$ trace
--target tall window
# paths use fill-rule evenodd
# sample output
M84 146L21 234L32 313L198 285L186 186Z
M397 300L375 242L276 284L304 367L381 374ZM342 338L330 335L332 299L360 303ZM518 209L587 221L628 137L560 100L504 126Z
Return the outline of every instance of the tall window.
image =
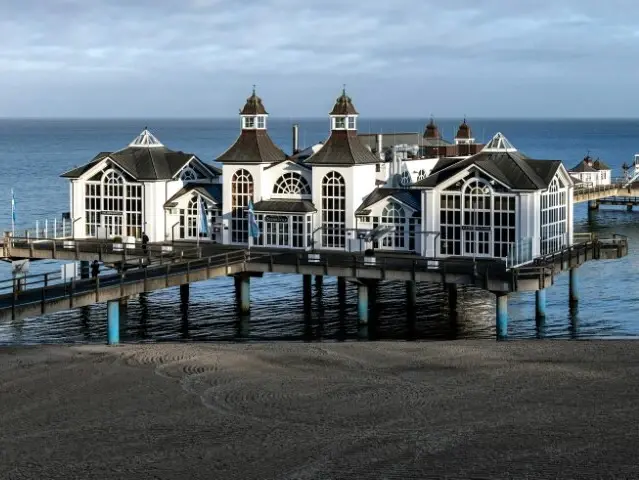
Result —
M461 229L462 225L461 218L461 196L459 192L447 192L441 195L440 200L440 250L442 255L461 255Z
M405 248L405 227L406 219L404 210L397 202L389 202L383 210L381 218L381 224L390 227L394 227L394 230L385 236L382 240L383 247L403 249Z
M114 171L109 171L103 176L104 192L104 205L103 207L105 211L114 212L120 212L124 210L124 181L122 176L118 173Z
M322 246L330 248L345 248L345 224L346 194L345 179L337 172L331 171L322 179Z
M493 218L494 230L494 256L504 258L508 256L509 248L514 247L516 242L516 198L513 196L503 196L495 195L494 200Z
M100 225L101 197L101 183L91 183L85 184L85 235L95 237L97 234L97 229Z
M187 207L186 216L186 232L188 238L197 238L198 232L198 200L199 200L197 195L193 195L189 201Z
M240 169L233 174L231 186L232 190L231 233L232 242L237 243L248 243L248 219L247 210L249 201L253 196L253 179L251 173L244 169Z
M422 180L426 177L426 173L425 169L420 169L418 173L417 180L418 181Z
M558 179L554 178L549 187L547 192L542 193L541 204L542 202L541 217L541 254L549 254L557 251L567 244L567 195L565 187L559 183Z
M97 236L98 227L106 227L108 235L125 235L140 238L142 231L143 206L142 187L141 183L128 183L121 174L114 170L107 170L99 179L91 180L86 183L85 188L85 235L90 236Z
M492 229L491 215L492 191L490 187L482 182L476 181L472 181L466 187L464 194L464 238L464 249L466 255L491 255L491 250L490 246Z
M311 195L311 190L309 184L303 176L298 173L290 172L288 173L284 173L277 181L274 186L273 194L284 195Z
M410 173L406 170L401 173L400 180L400 182L401 186L405 187L411 184L411 178Z

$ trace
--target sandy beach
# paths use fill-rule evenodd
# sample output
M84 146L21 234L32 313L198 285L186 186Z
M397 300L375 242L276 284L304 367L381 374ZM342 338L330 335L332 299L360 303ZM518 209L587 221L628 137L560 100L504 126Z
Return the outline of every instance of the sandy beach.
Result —
M435 343L371 343L163 344L118 346L0 348L0 479L271 479L580 478L637 478L639 474L639 343L617 341L579 342L569 341L529 342L460 341Z

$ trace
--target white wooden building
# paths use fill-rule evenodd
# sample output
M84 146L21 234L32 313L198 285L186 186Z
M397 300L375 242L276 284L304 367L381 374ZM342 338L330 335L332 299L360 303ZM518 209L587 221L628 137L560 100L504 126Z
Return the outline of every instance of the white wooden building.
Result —
M576 165L576 166L569 170L570 175L585 186L611 185L611 168L604 162L598 158L594 160L590 155L586 155L583 160Z
M170 240L174 231L177 238L196 238L197 224L189 204L196 190L214 191L220 181L220 171L214 167L206 164L192 154L171 150L165 146L146 128L128 146L115 152L101 152L86 164L61 175L70 180L70 214L74 238L117 237L130 240L140 239L144 231L154 243ZM173 225L181 223L185 227L172 229ZM215 205L211 198L207 200L211 208ZM171 208L164 208L170 199Z

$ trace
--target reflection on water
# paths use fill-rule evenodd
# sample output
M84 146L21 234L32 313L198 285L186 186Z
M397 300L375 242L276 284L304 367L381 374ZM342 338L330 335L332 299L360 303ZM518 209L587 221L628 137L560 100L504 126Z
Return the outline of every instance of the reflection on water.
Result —
M415 311L408 311L405 283L401 282L381 282L372 304L368 326L357 326L357 285L347 283L346 291L341 291L335 278L325 277L322 283L313 283L310 309L304 309L301 276L266 273L263 278L251 278L251 311L249 316L241 317L235 298L232 278L221 278L191 285L188 301L182 302L178 287L131 297L121 313L121 340L125 342L166 341L253 341L258 340L337 341L369 339L432 340L467 338L494 338L494 296L482 290L459 287L457 310L449 308L447 293L440 284L417 284ZM577 231L594 231L601 234L620 233L629 237L629 256L619 261L614 260L589 262L579 269L580 305L573 313L568 306L568 274L561 274L547 292L547 317L542 323L535 322L534 292L514 294L509 297L509 337L514 338L578 338L638 336L639 286L636 275L639 258L635 247L638 236L639 213L604 208L587 216L584 204L576 207ZM47 343L104 342L106 338L106 304L100 304L44 317L0 324L0 343Z

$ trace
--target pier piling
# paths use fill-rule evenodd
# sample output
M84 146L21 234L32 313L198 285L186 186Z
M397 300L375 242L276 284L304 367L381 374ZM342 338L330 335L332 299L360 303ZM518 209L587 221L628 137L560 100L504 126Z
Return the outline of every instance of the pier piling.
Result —
M457 285L450 283L446 285L446 290L448 295L449 309L450 315L453 316L456 314L457 310L458 296L458 292Z
M235 281L235 285L236 297L239 309L240 316L249 315L250 311L250 275L237 275L234 277Z
M503 292L495 292L496 298L496 334L497 340L502 340L507 338L508 314L507 308L508 306L508 297L507 293Z
M180 299L182 304L188 304L190 295L190 286L187 282L187 284L181 284L180 287Z
M107 341L108 345L117 345L119 342L119 324L120 302L119 300L113 300L107 302Z
M569 270L569 304L571 311L577 308L579 303L578 284L577 268L575 266Z
M311 311L312 293L312 275L303 275L303 295L304 311L305 315L309 315Z
M343 277L338 277L337 281L338 297L339 302L340 306L344 304L345 304L346 298L346 279Z
M316 289L321 289L323 286L323 278L325 278L321 275L316 275L315 278L315 285Z
M540 289L535 292L535 316L537 320L542 319L546 317L546 289Z
M364 283L360 283L358 286L358 317L360 325L367 325L369 320L369 289L368 285Z
M409 317L414 317L416 310L416 281L406 281L407 310Z

